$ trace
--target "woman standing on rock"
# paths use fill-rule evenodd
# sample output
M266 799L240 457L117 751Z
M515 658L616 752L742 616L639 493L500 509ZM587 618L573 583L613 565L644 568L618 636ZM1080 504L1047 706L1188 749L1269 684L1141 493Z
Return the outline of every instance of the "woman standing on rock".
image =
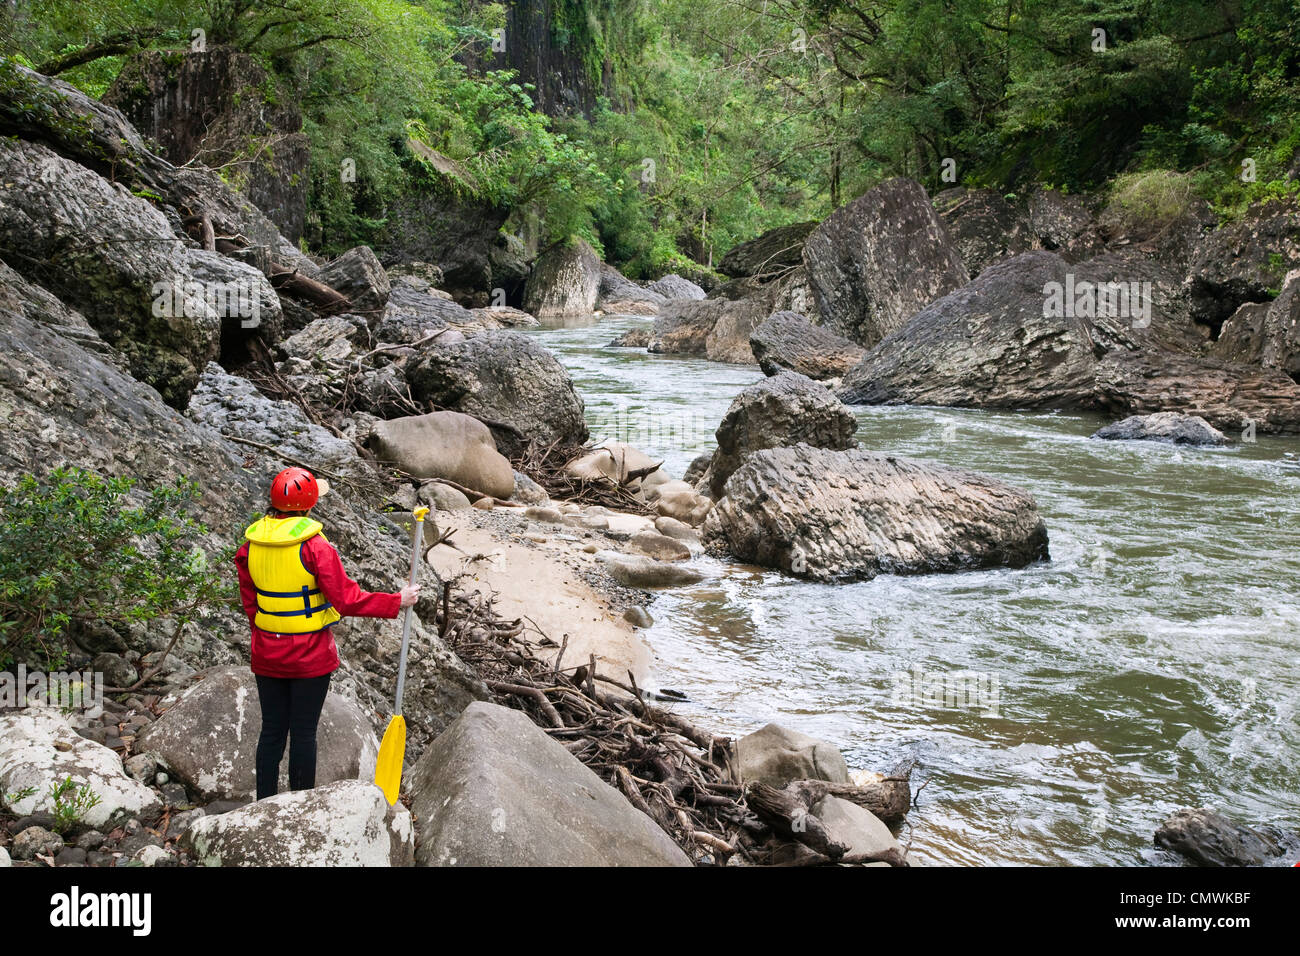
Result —
M278 768L289 740L289 785L292 790L311 789L315 784L318 724L332 673L341 665L331 626L345 616L393 618L418 599L420 585L407 585L396 593L366 593L346 574L338 553L321 532L323 525L307 516L323 492L312 473L302 468L287 468L274 478L270 492L271 506L266 515L246 529L245 542L235 556L242 601L252 629L251 670L255 673L262 713L262 727L256 751L257 800L278 793Z

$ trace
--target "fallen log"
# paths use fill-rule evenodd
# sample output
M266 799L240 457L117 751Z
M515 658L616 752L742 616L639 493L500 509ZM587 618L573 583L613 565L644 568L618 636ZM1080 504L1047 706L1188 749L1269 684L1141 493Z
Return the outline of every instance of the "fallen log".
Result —
M745 797L748 806L762 822L766 823L779 835L802 844L831 860L839 860L847 854L848 846L832 841L822 821L812 813L799 796L787 791L782 791L762 782L754 782L746 786Z
M905 818L911 803L910 785L906 778L882 777L878 780L872 781L860 786L817 780L800 780L789 783L785 789L805 806L810 809L827 796L832 796L852 802L869 811L886 824L897 824Z

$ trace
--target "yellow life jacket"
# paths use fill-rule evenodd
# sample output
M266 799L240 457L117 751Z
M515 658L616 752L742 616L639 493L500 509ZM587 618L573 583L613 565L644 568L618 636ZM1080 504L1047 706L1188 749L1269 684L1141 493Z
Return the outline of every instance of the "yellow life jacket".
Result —
M320 631L342 617L321 594L316 577L307 570L302 561L301 548L306 541L322 532L322 524L306 517L276 518L265 516L246 529L245 536L249 543L248 567L257 595L256 627L271 633L298 634Z

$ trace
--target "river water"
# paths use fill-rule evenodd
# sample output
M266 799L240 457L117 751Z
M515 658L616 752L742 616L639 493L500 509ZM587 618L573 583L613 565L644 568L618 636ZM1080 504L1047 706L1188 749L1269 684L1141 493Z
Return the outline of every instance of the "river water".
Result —
M1300 439L1262 437L1221 450L1180 449L1156 443L1088 441L1103 419L1081 414L1006 413L921 407L856 408L862 446L983 471L1033 492L1049 529L1051 561L1024 569L878 579L850 585L819 585L705 558L708 581L691 588L662 592L650 608L657 622L646 631L658 684L690 696L675 708L710 729L742 735L772 720L838 744L852 768L884 770L913 757L913 789L925 785L900 835L916 864L1133 864L1178 862L1152 845L1153 830L1173 811L1184 806L1212 806L1241 823L1276 823L1300 831L1300 549ZM612 337L649 319L606 318L545 327L534 334L567 365L584 400L594 436L630 441L658 459L678 478L694 455L713 448L713 431L737 391L762 377L759 369L606 347Z

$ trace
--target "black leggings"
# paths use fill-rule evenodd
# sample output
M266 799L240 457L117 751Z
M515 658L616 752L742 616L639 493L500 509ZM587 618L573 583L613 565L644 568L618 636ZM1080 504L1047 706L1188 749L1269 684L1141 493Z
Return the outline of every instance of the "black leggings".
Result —
M289 764L288 771L290 790L312 789L315 785L317 749L317 725L327 695L331 674L313 678L295 679L255 676L262 712L262 726L256 752L256 784L258 800L278 793L279 766L289 739Z

